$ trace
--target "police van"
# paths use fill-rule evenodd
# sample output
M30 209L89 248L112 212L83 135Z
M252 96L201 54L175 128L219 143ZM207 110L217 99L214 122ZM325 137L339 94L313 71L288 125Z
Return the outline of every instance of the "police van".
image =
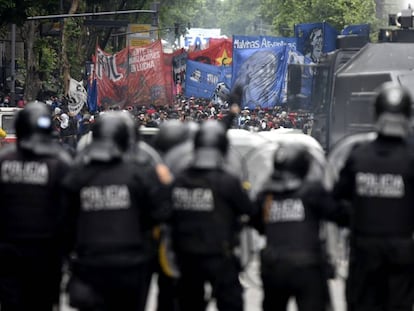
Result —
M21 110L21 108L13 107L0 107L0 128L4 130L7 134L5 138L2 140L2 144L15 142L16 140L16 136L14 126L14 119L17 112L17 111Z

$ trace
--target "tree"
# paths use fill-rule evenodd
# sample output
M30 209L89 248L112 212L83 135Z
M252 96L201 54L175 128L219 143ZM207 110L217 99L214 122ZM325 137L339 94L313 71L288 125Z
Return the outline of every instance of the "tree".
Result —
M282 0L263 0L261 6L261 12L268 20L271 19L275 30L280 34L293 36L294 24L318 22L326 21L339 31L346 26L352 24L369 23L375 27L377 23L375 16L375 0Z
M109 51L115 51L125 45L115 43L124 42L125 36L114 34L114 28L102 28L83 25L86 19L97 19L101 17L66 18L56 21L62 26L60 36L42 36L41 27L47 21L27 20L28 16L55 14L112 11L133 9L137 10L150 9L154 0L41 0L0 0L0 27L7 25L0 34L10 29L10 23L15 23L18 27L18 36L23 39L25 46L25 59L18 62L25 65L25 97L29 100L37 98L40 91L51 91L65 95L68 88L67 81L70 76L80 81L84 76L85 61L90 60L97 44ZM252 35L256 34L293 36L294 24L326 21L339 30L348 24L369 23L375 27L377 23L375 17L375 0L208 0L155 0L160 2L159 27L161 37L174 40L174 24L178 23L182 29L189 27L220 28L222 33L230 37L235 34L240 35ZM151 23L151 16L147 14L107 15L101 19L127 19L132 23ZM379 4L384 0L376 0Z

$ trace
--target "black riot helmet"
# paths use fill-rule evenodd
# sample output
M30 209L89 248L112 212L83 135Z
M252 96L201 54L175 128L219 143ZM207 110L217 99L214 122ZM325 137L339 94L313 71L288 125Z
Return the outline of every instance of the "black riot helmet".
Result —
M229 141L227 136L226 129L223 124L216 120L206 120L201 124L199 129L196 133L194 139L194 156L193 167L208 169L221 168L222 166L229 147Z
M154 147L162 153L166 153L175 146L185 141L189 138L189 129L182 121L173 119L163 122L159 127L159 131L156 135L154 139Z
M119 158L121 157L132 148L135 142L135 135L136 130L134 121L129 113L124 111L109 111L101 114L97 119L92 128L92 142L88 151L87 152L90 159L101 161L109 161L115 158Z
M14 122L18 146L27 149L32 149L41 148L38 144L52 137L52 127L51 110L45 103L38 101L28 102L28 104L16 114L15 123Z
M51 112L49 107L45 103L38 101L33 101L25 105L24 109L18 112L15 121L15 125L16 135L18 139L24 139L31 136L35 134L48 135L52 133L52 127Z
M412 99L408 90L398 84L390 82L387 82L382 85L375 100L375 113L376 125L378 133L384 136L397 137L407 137L409 130L409 123L411 115L412 103Z
M308 173L311 165L312 157L306 147L298 143L280 143L278 146L273 155L273 173L271 177L271 184L275 191L287 191L297 189L302 184Z

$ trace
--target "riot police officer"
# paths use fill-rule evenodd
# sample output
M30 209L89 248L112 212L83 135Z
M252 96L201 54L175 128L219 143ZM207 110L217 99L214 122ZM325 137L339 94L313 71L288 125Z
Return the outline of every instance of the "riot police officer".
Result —
M152 228L166 220L169 214L169 203L168 186L156 181L165 179L157 177L155 167L140 164L130 152L135 144L135 125L128 112L112 111L101 115L93 126L93 140L78 156L77 165L65 180L68 202L71 208L69 228L75 228L74 232L68 235L72 245L71 268L71 279L68 285L70 304L81 310L144 310L152 272L151 267L155 254Z
M173 149L189 140L189 129L186 123L174 119L163 121L163 123L159 125L159 131L154 138L153 144L155 148L160 154L165 161L172 149ZM178 310L178 307L176 299L176 277L167 274L166 267L159 265L160 261L158 259L157 262L156 271L158 275L157 282L158 287L157 306L157 311L163 311ZM168 167L171 172L177 172L181 167L189 161L183 159L192 155L192 149L188 149L180 155L173 164L170 160ZM161 244L165 241L161 241L160 249L166 246ZM165 237L165 230L163 233Z
M178 174L173 182L172 191L172 205L173 211L171 221L172 239L177 258L177 262L181 272L181 276L178 281L178 293L179 307L181 311L205 310L206 305L204 287L204 282L210 282L212 289L212 294L216 299L218 310L243 310L242 288L238 278L240 267L238 260L234 257L234 248L238 243L239 218L243 215L251 215L252 205L238 178L224 171L224 158L229 147L225 126L217 121L209 120L202 123L194 138L194 158L189 168Z
M295 298L299 311L310 310L326 310L329 305L329 297L327 283L328 264L320 235L321 220L333 220L343 223L347 222L347 214L332 204L332 200L322 184L321 179L309 178L312 164L315 160L306 146L298 142L287 143L283 142L278 145L273 156L273 172L258 194L256 201L257 211L251 222L266 239L266 246L261 252L261 277L264 291L263 310L268 311L272 310L285 311L290 298Z
M61 229L63 224L62 181L71 166L71 157L54 138L52 134L52 121L50 109L45 103L35 101L27 104L24 109L18 112L15 119L15 127L17 139L16 144L11 144L1 149L0 156L0 195L1 199L0 212L0 256L1 260L0 275L0 301L2 310L52 310L54 306L58 305L59 299L62 268L62 248L63 242Z
M187 140L189 136L189 132L186 125L187 124L175 119L171 119L173 120L168 120L159 126L159 131L154 139L154 146L161 154L165 154L175 146Z
M155 140L155 146L160 152L166 165L168 166L172 174L176 175L189 166L193 158L194 140L194 136L199 128L199 124L193 121L182 122L177 120L168 120L161 125Z
M413 192L414 172L412 147L408 142L412 100L407 89L392 83L385 83L379 91L374 103L377 138L356 144L348 156L333 190L334 196L337 201L348 205L352 213L351 226L349 269L346 294L348 310L412 310L412 302L414 262L414 246L412 237L414 226Z

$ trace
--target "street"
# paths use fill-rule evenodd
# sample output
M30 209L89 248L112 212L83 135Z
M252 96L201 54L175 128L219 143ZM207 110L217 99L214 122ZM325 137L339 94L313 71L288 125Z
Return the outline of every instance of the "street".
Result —
M260 282L258 278L258 267L257 260L248 266L247 274L240 278L245 289L245 311L261 311L261 306L262 292L260 288ZM344 285L341 279L337 278L329 282L332 300L333 300L334 311L345 311L344 292ZM146 311L154 311L156 306L155 304L157 291L156 286L152 286ZM297 311L296 306L292 300L289 305L289 311ZM207 310L208 311L218 311L213 302L211 302Z
M261 311L261 306L262 292L260 288L260 282L258 278L258 265L256 260L248 266L247 273L241 276L241 280L245 290L245 311ZM337 278L329 281L330 290L334 308L333 311L345 311L344 292L344 284L341 278ZM146 311L156 311L156 299L157 293L156 280L156 276L154 276L148 300ZM74 311L74 309L68 307L66 301L66 296L62 296L62 302L61 311ZM206 311L217 311L213 300ZM296 307L293 300L289 305L289 311L296 311Z

